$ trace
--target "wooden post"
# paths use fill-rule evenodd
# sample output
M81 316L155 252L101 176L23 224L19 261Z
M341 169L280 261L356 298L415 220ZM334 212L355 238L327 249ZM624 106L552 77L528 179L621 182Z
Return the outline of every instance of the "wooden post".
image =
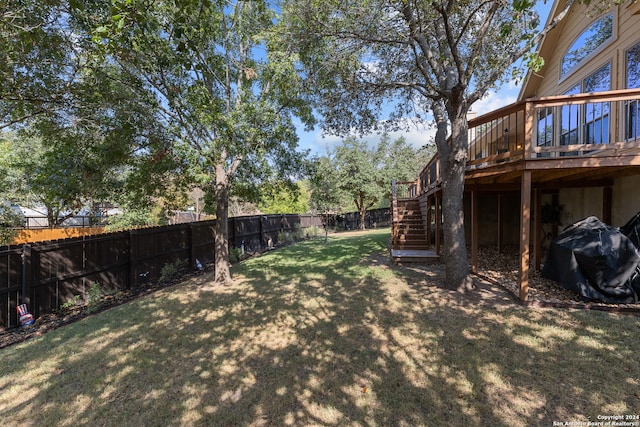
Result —
M478 248L479 244L478 205L478 193L475 189L471 193L471 256L471 265L471 269L472 273L477 274L478 272Z
M398 233L399 215L397 197L396 180L395 177L392 181L392 241L392 246L398 243Z
M21 298L21 302L28 305L30 304L30 291L32 279L31 275L32 271L31 256L31 245L25 243L22 248L22 281ZM34 308L29 307L33 313Z
M541 271L541 233L542 229L541 218L541 191L538 187L532 191L534 191L534 219L533 217L534 225L533 255L533 264L536 271Z
M524 141L523 154L525 160L532 158L533 153L531 151L532 147L532 143L534 132L534 122L535 110L531 102L525 102L524 123Z
M520 231L520 257L519 280L519 296L521 301L526 302L528 299L529 264L530 258L529 250L530 238L531 200L531 171L525 170L521 178L521 208Z
M433 216L431 208L432 208L432 199L429 195L429 197L427 197L427 217L426 232L428 245L431 246L433 242L432 241L432 233L431 224Z

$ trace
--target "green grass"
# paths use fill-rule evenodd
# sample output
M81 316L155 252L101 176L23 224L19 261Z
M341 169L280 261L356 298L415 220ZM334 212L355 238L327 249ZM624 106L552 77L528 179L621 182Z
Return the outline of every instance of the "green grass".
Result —
M85 319L32 340L0 350L0 415L3 425L96 425L139 426L200 425L207 426L284 425L437 426L441 425L490 426L550 426L555 422L597 421L598 415L640 414L640 318L600 312L521 308L501 290L479 282L479 292L469 297L441 289L442 268L423 270L389 266L385 253L389 230L375 231L337 235L326 244L321 240L307 241L248 260L234 267L235 284L228 287L214 287L208 274Z

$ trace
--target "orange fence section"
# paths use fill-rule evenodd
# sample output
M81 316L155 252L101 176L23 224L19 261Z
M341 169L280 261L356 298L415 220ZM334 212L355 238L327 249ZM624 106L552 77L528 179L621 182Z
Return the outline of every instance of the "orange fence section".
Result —
M72 227L70 228L57 228L51 229L47 228L43 229L30 229L20 230L19 234L11 244L20 244L36 242L47 241L91 235L100 234L105 232L104 227Z

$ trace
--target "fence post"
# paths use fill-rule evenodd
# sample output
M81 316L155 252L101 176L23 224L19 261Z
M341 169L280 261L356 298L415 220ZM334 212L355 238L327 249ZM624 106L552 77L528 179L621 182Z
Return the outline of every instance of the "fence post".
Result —
M22 292L21 299L23 304L30 304L31 273L32 273L31 258L31 245L27 244L24 244L22 250ZM33 311L33 308L30 309Z
M137 286L137 256L136 245L134 241L137 230L130 230L129 233L129 290Z
M192 270L195 268L197 268L196 263L195 251L194 240L194 223L189 223L189 231L188 236L190 249L189 256L189 269Z
M238 246L236 241L237 231L237 219L235 216L230 218L227 222L228 232L228 243L232 243L232 247L236 248Z

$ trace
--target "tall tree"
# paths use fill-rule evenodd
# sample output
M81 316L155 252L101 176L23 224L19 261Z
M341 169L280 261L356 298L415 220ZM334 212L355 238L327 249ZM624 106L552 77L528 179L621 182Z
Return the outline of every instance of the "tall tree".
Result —
M366 142L360 141L354 137L349 137L336 147L333 156L333 160L338 178L339 186L344 193L349 194L360 215L360 228L364 230L366 212L378 203L383 196L384 192L382 188L385 184L385 177L383 163L386 145L381 143L374 147L369 147Z
M311 212L322 216L322 219L325 230L325 242L327 241L329 224L331 218L340 213L344 213L344 207L348 204L349 196L340 189L339 182L339 177L329 155L321 157L317 158L313 160L310 184L310 202Z
M31 118L57 110L66 104L69 88L73 83L79 64L74 61L73 42L63 30L64 25L63 21L66 3L59 0L7 0L0 3L0 81L0 129L19 124Z
M360 216L360 227L364 230L366 212L370 209L381 204L388 206L392 179L398 179L402 181L415 179L419 170L417 151L407 143L403 137L392 141L387 134L383 134L378 144L372 145L353 136L347 138L331 150L327 156L318 160L314 182L312 197L320 206L324 205L321 197L329 197L327 207L337 204L345 207L345 199L349 200L356 208Z
M261 189L261 196L258 205L258 209L262 212L268 214L307 213L309 210L309 190L307 181L298 181L290 183L282 180L278 180L270 185L264 185Z
M300 79L294 71L295 56L284 50L271 35L277 17L267 1L230 1L190 0L158 1L116 0L110 8L101 3L102 23L94 29L94 41L103 45L107 56L133 77L137 77L146 93L156 97L161 115L166 123L171 125L177 144L191 151L201 170L211 183L201 188L214 188L216 214L215 243L216 256L215 281L222 284L230 282L227 221L229 196L235 180L241 176L247 179L253 174L275 169L281 174L293 173L300 163L300 153L296 152L297 138L292 118L299 115L305 123L312 123L311 109L299 97ZM94 2L86 1L84 7L91 8Z
M174 157L168 148L165 129L153 114L155 97L142 95L135 89L139 82L129 77L99 55L91 36L93 11L83 6L81 1L49 0L8 0L0 5L0 44L4 47L0 52L0 129L9 128L16 130L9 152L13 153L10 170L15 173L11 178L15 185L5 188L4 197L15 202L41 203L46 205L51 225L55 226L69 216L73 215L87 203L109 194L111 201L118 196L113 190L142 198L164 190L159 184L158 171L166 174Z
M286 20L281 32L287 39L296 40L309 84L314 89L324 128L343 134L356 130L364 132L380 126L379 118L390 103L394 109L388 123L397 123L400 117L420 117L426 111L432 111L437 130L435 139L442 177L446 283L449 288L467 290L472 288L468 269L463 220L463 195L468 143L466 115L472 105L503 79L514 62L520 58L529 58L532 65L540 66L540 60L532 52L533 46L565 16L574 0L569 0L554 20L541 33L537 30L539 21L533 0L506 1L502 0L376 0L364 2L345 2L337 0L297 0L285 2L283 9Z

